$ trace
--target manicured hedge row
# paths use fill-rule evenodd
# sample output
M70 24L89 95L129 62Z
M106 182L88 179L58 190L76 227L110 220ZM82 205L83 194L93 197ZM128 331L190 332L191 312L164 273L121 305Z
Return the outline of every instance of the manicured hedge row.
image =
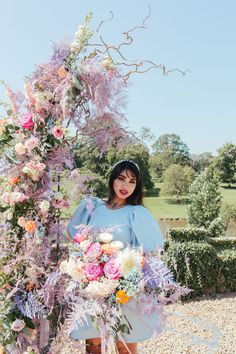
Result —
M194 290L195 291L186 296L183 300L207 293L216 293L236 291L236 239L223 237L219 238L211 238L206 230L202 229L191 228L179 229L170 229L167 236L167 240L164 246L164 259L169 267L173 272L177 281L182 284Z
M192 242L206 241L208 236L210 236L208 231L204 228L171 228L173 229L169 229L169 231L167 235L167 239L168 241L181 242L194 241Z
M176 281L194 290L194 291L185 297L185 299L192 298L205 293L206 289L212 288L213 292L217 291L216 286L220 268L220 261L214 248L214 247L204 242L194 242L179 243L175 242L170 242L167 250L164 254L164 258L168 266L174 273Z

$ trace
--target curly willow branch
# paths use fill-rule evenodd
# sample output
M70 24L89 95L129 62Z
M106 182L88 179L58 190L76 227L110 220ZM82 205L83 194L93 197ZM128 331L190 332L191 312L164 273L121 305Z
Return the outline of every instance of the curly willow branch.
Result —
M167 75L172 72L178 72L183 75L191 71L188 69L184 71L178 68L171 69L167 70L164 64L158 64L153 62L149 60L144 59L139 61L135 60L128 60L124 55L121 50L122 47L131 45L133 42L133 38L130 33L140 29L145 29L147 20L151 17L151 9L149 4L148 6L149 12L147 16L143 20L141 25L138 25L122 33L125 35L125 40L116 46L111 44L106 43L102 36L100 34L100 39L101 43L91 43L87 45L89 46L96 47L95 52L103 55L107 55L110 59L111 63L115 66L121 66L134 68L123 74L119 73L119 74L123 79L126 84L131 75L136 74L140 74L145 73L153 69L162 69L163 75ZM96 31L97 33L104 22L113 20L113 14L110 10L111 16L108 20L103 20L99 25ZM120 61L115 60L113 56L118 55ZM150 64L145 70L144 67L145 64Z

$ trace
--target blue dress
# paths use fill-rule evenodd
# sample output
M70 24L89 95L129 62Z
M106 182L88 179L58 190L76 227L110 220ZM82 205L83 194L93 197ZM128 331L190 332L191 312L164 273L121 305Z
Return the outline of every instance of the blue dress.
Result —
M152 215L145 207L138 205L127 205L118 209L111 209L106 206L105 202L98 198L90 198L95 209L91 212L85 200L79 204L68 224L67 231L72 238L77 232L75 226L82 224L90 225L99 229L113 228L112 234L114 240L122 241L126 245L137 247L142 245L144 252L155 250L158 247L163 247L164 243L163 237L160 228L158 224ZM153 336L156 325L159 320L158 315L154 314L150 316L140 316L137 312L135 299L133 299L122 306L123 313L126 315L132 327L131 333L122 335L125 342L128 343L143 341ZM74 330L70 334L71 339L87 339L100 337L99 331L95 328L89 319L89 323Z

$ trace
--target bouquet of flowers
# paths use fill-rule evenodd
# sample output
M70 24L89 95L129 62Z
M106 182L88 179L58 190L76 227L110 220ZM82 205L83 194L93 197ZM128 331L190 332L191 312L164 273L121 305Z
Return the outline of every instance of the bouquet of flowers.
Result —
M142 247L136 248L126 247L121 241L113 240L111 229L99 231L89 226L80 224L70 249L68 259L61 262L59 269L56 274L57 282L54 275L54 282L60 285L61 299L65 300L70 306L70 312L68 318L70 332L80 325L87 324L89 317L100 332L102 340L102 352L106 352L105 346L113 345L114 340L118 338L122 341L122 334L129 333L132 328L127 318L123 314L121 306L134 299L141 315L147 315L157 311L160 316L160 321L157 325L156 334L162 331L164 322L163 304L174 302L181 296L190 293L190 289L182 287L174 281L173 275L162 260L160 249L154 253L144 254Z

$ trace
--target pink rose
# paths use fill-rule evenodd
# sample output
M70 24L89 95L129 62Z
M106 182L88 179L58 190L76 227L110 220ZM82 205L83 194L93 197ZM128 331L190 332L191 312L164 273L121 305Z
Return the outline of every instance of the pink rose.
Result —
M26 149L30 152L34 149L34 148L39 146L39 139L36 138L36 137L32 137L26 141L25 144Z
M78 232L77 233L74 237L74 241L78 243L79 243L87 239L89 235L90 231L91 228L86 225L81 224L78 228Z
M103 269L105 276L110 279L117 279L121 276L120 269L115 260L113 259L112 259L106 263Z
M100 243L96 242L95 243L91 243L91 244L88 248L86 252L86 256L91 259L98 259L102 254L102 249Z
M13 331L18 332L22 331L25 326L25 322L19 319L17 319L12 323L11 328Z
M52 132L55 138L58 139L62 137L63 137L64 133L62 128L57 126L55 126L52 130Z
M85 273L87 277L90 281L98 279L103 273L101 266L100 267L99 263L90 263L85 266Z
M34 127L34 125L32 113L28 112L24 114L23 114L20 121L22 128L30 130Z
M79 243L85 240L86 238L87 240L87 236L84 232L84 234L82 233L78 233L74 236L73 240L75 240L73 241Z

